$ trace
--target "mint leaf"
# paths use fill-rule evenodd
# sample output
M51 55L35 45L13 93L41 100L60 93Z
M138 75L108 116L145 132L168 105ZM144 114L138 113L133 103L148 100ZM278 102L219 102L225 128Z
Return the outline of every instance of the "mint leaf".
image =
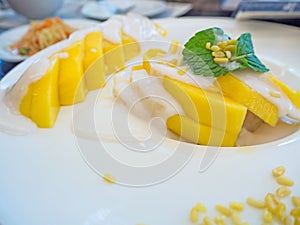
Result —
M255 71L258 72L266 72L270 70L264 66L264 65L258 58L255 54L253 44L251 38L251 34L249 33L243 33L237 40L236 53L236 57L237 61L243 65L243 68L250 68Z
M269 71L269 69L265 67L266 66L262 63L261 62L254 54L250 54L249 56L248 54L246 58L245 58L247 61L247 67L252 69L253 70L257 72L265 72Z
M228 35L225 34L223 30L217 27L213 27L199 32L194 35L184 46L183 55L183 59L186 64L188 64L195 75L212 76L217 77L222 75L226 75L229 71L240 70L247 68L249 68L257 72L264 72L269 71L255 55L250 33L244 33L237 39L235 52L232 52L232 56L227 63L216 63L212 54L212 50L206 48L206 43L211 43L211 45L216 45L223 41L227 41L231 39Z
M210 28L206 30L201 31L195 34L185 45L183 52L183 58L184 62L188 64L192 70L194 74L199 75L209 76L213 76L217 77L218 76L227 74L229 72L226 68L221 66L213 61L213 57L211 53L212 51L206 48L206 43L210 42L213 45L217 44L217 38L220 39L228 40L228 36L224 34L223 30L215 27L216 28Z
M240 36L237 40L236 51L236 56L240 56L250 54L254 54L254 49L251 38L251 34L247 33L245 33L241 35Z

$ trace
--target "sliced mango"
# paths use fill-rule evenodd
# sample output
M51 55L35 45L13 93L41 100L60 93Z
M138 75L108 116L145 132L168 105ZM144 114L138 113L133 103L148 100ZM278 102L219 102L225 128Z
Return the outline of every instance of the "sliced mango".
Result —
M39 80L30 84L27 92L22 101L20 105L20 110L22 114L32 119L36 123L38 127L43 128L50 128L54 126L60 107L59 101L58 90L58 81L59 61L58 57L50 58L50 66L47 70L46 74Z
M269 125L274 126L277 124L279 118L277 106L273 104L257 92L247 85L235 77L230 74L226 74L228 75L217 77L216 83L218 84L225 96L227 96L233 100L247 107L249 111L250 111L260 118Z
M284 83L276 78L272 75L269 75L270 80L281 88L281 89L287 96L295 106L299 109L300 109L300 90L294 90L292 89Z
M29 118L31 118L31 108L32 96L33 84L30 84L28 87L27 91L20 104L20 108L19 109L21 114Z
M88 33L85 38L84 41L84 56L83 61L84 71L84 75L87 89L89 90L93 90L98 89L104 86L105 84L105 70L103 53L102 46L102 32L100 31L93 31L95 32Z
M177 114L168 118L166 124L169 129L176 134L181 137L185 138L185 139L197 144L213 146L221 146L225 147L234 146L237 138L239 134L232 134L223 130L214 128L198 123L191 119L187 117L182 115Z
M122 33L122 42L124 50L124 54L125 60L126 61L130 60L136 57L140 54L141 50L141 48L137 40L136 40L129 35L123 32Z
M72 105L84 101L86 95L88 90L86 86L85 80L83 74L83 61L82 63L83 55L83 41L79 40L71 44L67 48L63 49L61 53L66 53L66 56L62 55L60 60L59 77L59 89L60 105Z
M217 93L206 91L200 88L169 78L165 77L163 81L163 84L166 90L178 101L186 115L191 119L198 123L211 127L216 128L220 130L227 131L235 136L238 135L242 127L247 112L247 108L236 102Z
M104 39L103 42L103 50L106 68L106 74L109 75L117 72L124 67L125 63L124 49L123 48L122 43L114 43L106 39Z

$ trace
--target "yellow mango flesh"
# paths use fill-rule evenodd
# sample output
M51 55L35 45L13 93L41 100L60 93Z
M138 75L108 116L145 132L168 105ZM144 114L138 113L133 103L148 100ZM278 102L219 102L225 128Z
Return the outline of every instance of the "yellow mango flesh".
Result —
M247 108L217 93L210 92L194 86L166 77L163 81L164 88L176 99L181 106L186 115L191 119L198 123L221 130L227 131L235 136L238 135L242 127L247 112Z
M225 96L227 96L237 102L247 107L249 111L250 111L254 114L260 118L269 125L274 126L277 124L279 118L278 113L278 108L273 104L257 92L247 85L235 77L230 74L226 74L228 75L218 77L216 81L218 86L220 87Z
M177 114L168 118L166 124L167 128L179 136L185 138L185 139L194 143L202 145L217 146L227 147L234 146L237 138L239 134L233 134L226 131L214 128L198 123L191 119L187 117L182 115Z
M136 40L127 34L123 33L122 34L122 42L124 50L124 53L125 61L127 61L136 57L140 54L141 50L140 46L137 40Z
M84 71L84 75L87 89L89 90L93 90L98 89L104 86L105 84L105 69L103 53L102 46L102 32L98 31L97 31L87 34L84 40L84 56L83 61Z
M117 72L123 68L125 64L125 59L124 52L123 48L122 43L113 43L106 39L103 39L103 49L104 57L106 68L106 75L109 75Z
M29 118L31 118L31 108L32 96L32 92L34 85L33 87L33 83L29 85L26 93L21 102L20 107L19 109L21 114Z
M76 41L62 51L62 53L66 53L67 57L62 56L60 60L59 77L59 89L60 105L72 105L84 101L88 90L87 89L84 77L83 70L83 61L82 63L83 55L83 45L82 41Z
M60 107L59 101L58 90L58 81L59 61L57 57L50 59L50 66L47 71L45 75L39 80L29 85L28 90L22 101L20 105L20 112L24 115L32 119L32 121L36 123L38 127L43 128L50 128L54 126Z
M271 75L269 75L270 80L281 88L281 89L287 96L295 106L299 109L300 109L300 90L294 90L289 87L284 83L273 76Z

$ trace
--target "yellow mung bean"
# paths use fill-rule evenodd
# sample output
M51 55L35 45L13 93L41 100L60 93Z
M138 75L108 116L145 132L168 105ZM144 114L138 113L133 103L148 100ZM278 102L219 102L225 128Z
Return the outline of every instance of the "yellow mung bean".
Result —
M227 47L227 42L223 41L224 42L220 42L217 44L221 49L225 49L226 45Z
M282 176L285 172L286 170L284 166L279 166L275 168L272 170L272 173L275 178L276 177Z
M240 202L230 202L229 204L230 208L234 209L235 210L242 211L244 208L244 203Z
M221 214L226 216L229 217L231 216L232 212L230 209L224 206L220 205L216 205L215 207L217 211L219 211Z
M225 215L219 215L214 218L214 223L215 221L216 225L226 225L226 220L224 216Z
M264 222L267 223L272 223L273 219L272 213L267 209L264 209L263 212L262 217Z
M234 39L230 40L228 40L227 43L229 45L236 45L237 41Z
M233 53L236 51L236 45L227 45L225 48L225 52L227 50Z
M276 178L278 184L286 186L292 186L294 185L294 181L290 178L283 176L279 176L278 178L277 176L277 180Z
M106 182L111 184L115 183L116 180L115 179L111 174L105 174L103 177L104 181L106 181Z
M228 58L214 58L214 62L221 64L223 63L227 63L228 62Z
M295 217L300 217L300 207L299 206L294 208L293 208L290 213L290 215L294 216Z
M300 197L294 196L292 196L292 202L295 208L296 207L300 207Z
M300 217L294 217L295 219L294 225L300 225Z
M286 205L284 203L280 203L278 207L277 208L275 213L278 218L280 221L284 221L284 219L286 215Z
M274 91L270 91L269 94L271 97L276 98L280 98L281 96L280 92Z
M213 45L213 47L212 45L210 49L214 52L220 51L221 49L219 46L215 45Z
M284 219L284 225L294 225L295 221L294 217L293 217L289 215L287 215Z
M284 186L277 188L275 192L276 196L280 198L283 198L289 196L291 194L291 190L285 186Z
M214 225L214 223L213 219L208 216L204 216L203 220L203 224L206 225Z
M268 193L265 197L265 203L267 208L270 212L275 213L278 206L279 206L280 202L277 197L273 194L272 193Z
M203 204L199 203L198 204L197 202L195 207L199 212L204 213L206 212L206 208Z
M230 51L225 51L225 54L228 59L230 59L232 55Z
M190 212L190 220L192 223L196 223L198 221L199 213L199 212L196 207L193 207Z
M213 56L217 58L225 58L225 53L221 51L216 51L218 52L212 52L212 56Z
M257 208L261 209L265 208L265 202L261 200L257 200L253 198L249 197L248 199L247 197L247 204L255 208Z
M169 50L168 49L169 54L176 54L177 50L178 52L179 46L179 42L174 40L173 39L170 45Z
M234 225L241 225L243 222L242 221L239 213L235 211L233 211L231 217L232 221Z
M207 47L205 48L210 50L211 48L211 43L209 42L207 42L205 47Z
M189 67L187 66L182 66L184 67L180 67L177 73L179 74L177 75L181 75L181 76L185 74L189 69Z

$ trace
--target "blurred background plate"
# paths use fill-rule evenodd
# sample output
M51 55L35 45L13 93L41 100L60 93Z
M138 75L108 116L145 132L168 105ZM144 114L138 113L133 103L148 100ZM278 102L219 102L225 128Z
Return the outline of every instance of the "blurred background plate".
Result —
M117 0L108 0L106 1L102 1L98 2L90 1L86 2L82 8L81 12L83 16L94 19L105 20L116 14L120 14L128 12L138 13L138 14L149 17L153 17L167 10L167 5L164 1L146 0L119 1Z
M15 54L12 52L9 46L20 39L27 31L30 25L26 24L28 25L24 25L11 29L0 34L0 59L7 62L18 62L22 61L28 57ZM84 19L67 19L63 21L65 22L71 26L79 29L93 25L100 22Z
M134 9L133 7L132 12L141 14L145 16L152 17L164 12L167 8L167 6L166 2L162 1L148 0L134 0L135 4Z

